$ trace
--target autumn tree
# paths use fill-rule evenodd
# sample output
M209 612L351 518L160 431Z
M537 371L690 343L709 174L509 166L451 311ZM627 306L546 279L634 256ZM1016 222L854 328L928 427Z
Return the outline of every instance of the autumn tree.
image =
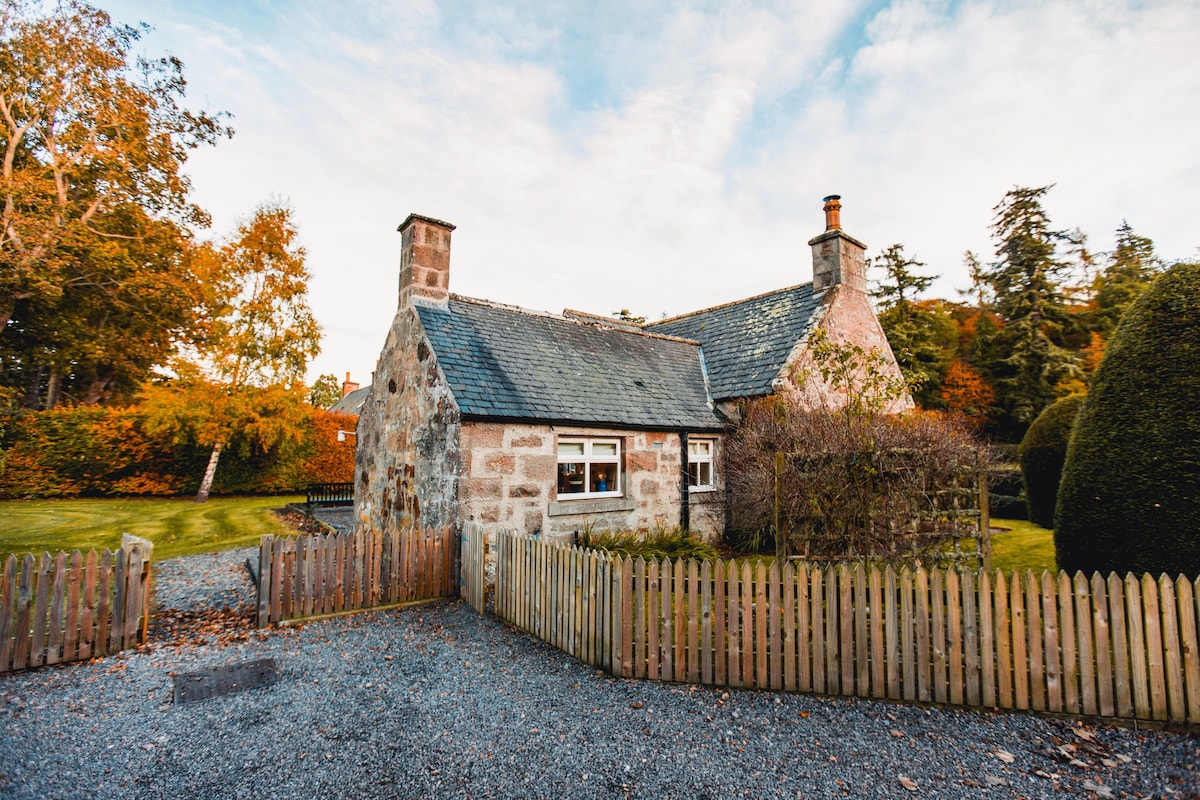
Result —
M181 63L174 58L136 59L131 52L145 29L114 24L107 13L78 0L64 0L43 14L44 4L30 0L4 0L0 10L0 350L8 375L17 364L24 380L43 373L60 381L82 364L81 393L96 397L124 378L115 360L134 352L159 351L193 298L178 296L189 282L176 257L190 227L207 222L204 213L188 200L190 184L182 169L190 150L231 133L218 115L190 112L179 105L186 90ZM122 352L98 353L97 348L124 335L133 341ZM112 326L139 313L140 306L161 306L123 331ZM179 276L185 286L169 286ZM154 323L169 332L150 331Z
M307 303L308 272L290 207L276 203L260 205L251 218L240 225L235 235L214 253L207 285L213 294L209 301L214 311L199 349L192 360L178 363L176 380L147 387L144 394L150 428L171 430L177 437L212 449L196 499L204 502L211 490L221 453L231 442L264 450L300 443L308 391L303 382L308 363L320 350L320 329Z

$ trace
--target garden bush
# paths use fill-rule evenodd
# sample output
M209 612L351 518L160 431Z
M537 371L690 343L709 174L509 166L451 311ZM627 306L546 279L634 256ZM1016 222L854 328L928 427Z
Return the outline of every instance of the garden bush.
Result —
M992 464L988 472L989 493L988 498L988 515L995 518L1024 520L1028 518L1028 511L1020 468L1014 463L1004 463ZM1015 457L1015 447L1011 453Z
M1044 409L1032 423L1020 445L1019 452L1020 465L1028 511L1028 519L1045 528L1052 527L1061 475L1072 427L1084 400L1084 394L1075 394L1061 399Z
M1200 351L1200 263L1177 264L1162 275L1128 309L1109 342L1070 438L1055 518L1055 540L1059 565L1066 570L1200 574Z
M906 560L918 557L933 563L978 532L976 478L987 454L965 427L936 413L846 415L808 409L800 398L782 395L744 402L739 409L740 422L723 446L723 469L730 496L731 545L774 542L776 505L775 468L777 452L786 454L780 512L786 532L785 552L820 561L871 558ZM954 509L937 504L948 501L957 503Z
M176 496L196 492L209 455L208 449L175 443L167 436L147 434L139 408L88 407L0 413L0 499L118 496ZM312 408L307 415L300 444L281 452L260 452L245 442L232 442L222 458L213 488L216 494L264 494L302 491L308 483L353 481L355 440L336 442L337 429L354 430L357 418Z

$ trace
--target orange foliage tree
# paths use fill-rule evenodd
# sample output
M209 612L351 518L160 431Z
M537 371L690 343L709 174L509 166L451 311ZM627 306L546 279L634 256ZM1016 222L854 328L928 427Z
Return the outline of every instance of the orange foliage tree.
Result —
M962 359L955 359L949 366L941 388L941 397L946 409L978 423L983 423L995 398L993 390L972 366Z

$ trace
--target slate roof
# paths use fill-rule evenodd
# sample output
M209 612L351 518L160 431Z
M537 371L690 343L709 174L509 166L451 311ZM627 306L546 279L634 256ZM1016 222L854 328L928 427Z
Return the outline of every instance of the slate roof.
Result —
M778 376L787 357L797 342L806 336L817 319L823 293L814 294L812 284L808 283L649 324L644 327L653 332L694 340L701 343L707 368L711 395L717 400L767 395L772 391L772 381Z
M722 426L710 404L699 346L693 342L588 324L574 320L452 295L445 308L417 305L417 313L464 416L662 429L717 430Z
M365 401L370 390L369 384L347 394L341 398L333 405L329 409L330 413L351 414L356 415L360 413L361 408Z

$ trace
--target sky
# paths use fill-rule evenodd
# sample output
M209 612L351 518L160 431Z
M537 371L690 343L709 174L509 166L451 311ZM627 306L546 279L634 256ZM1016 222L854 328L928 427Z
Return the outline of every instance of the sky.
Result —
M286 200L294 209L311 274L310 303L324 330L323 349L309 371L367 383L396 310L402 221L411 212L453 222L450 291L538 310L629 311L655 320L812 280L809 239L823 231L822 197L841 194L843 228L876 254L896 242L938 279L927 295L956 299L968 286L963 251L993 260L992 211L1012 187L1053 185L1044 202L1054 227L1085 232L1091 251L1108 251L1123 220L1169 260L1197 256L1200 239L1200 5L1191 0L1022 2L1018 0L741 2L374 0L338 3L295 0L96 0L116 21L154 26L141 42L146 54L180 57L188 83L187 108L229 112L235 137L193 153L188 163L195 201L212 213L214 239L228 234L263 201Z

